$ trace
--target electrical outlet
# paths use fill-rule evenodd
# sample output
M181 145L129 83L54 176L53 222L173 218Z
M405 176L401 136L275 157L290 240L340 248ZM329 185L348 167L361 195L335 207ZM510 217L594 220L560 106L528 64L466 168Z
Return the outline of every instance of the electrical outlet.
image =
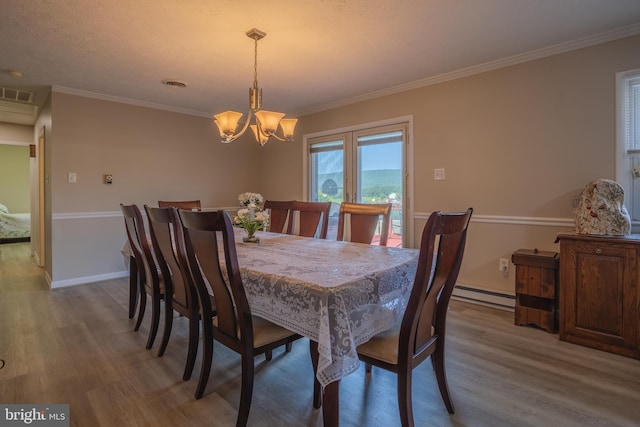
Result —
M499 271L503 272L505 275L508 271L509 267L509 260L506 258L500 258L499 261Z

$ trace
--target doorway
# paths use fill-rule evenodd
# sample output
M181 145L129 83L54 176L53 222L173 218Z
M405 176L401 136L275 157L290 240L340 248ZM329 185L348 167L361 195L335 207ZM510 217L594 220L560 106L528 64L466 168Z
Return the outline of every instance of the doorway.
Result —
M46 257L45 256L45 175L45 127L43 126L40 131L38 139L37 155L38 173L37 172L38 180L38 229L38 256L36 258L38 267L44 267Z
M407 170L408 122L374 127L309 138L307 144L308 197L310 201L328 201L332 203L329 226L328 239L336 239L337 219L340 203L344 201L355 203L392 203L392 208L388 246L402 247L408 244L405 240L406 214L404 204L407 199Z

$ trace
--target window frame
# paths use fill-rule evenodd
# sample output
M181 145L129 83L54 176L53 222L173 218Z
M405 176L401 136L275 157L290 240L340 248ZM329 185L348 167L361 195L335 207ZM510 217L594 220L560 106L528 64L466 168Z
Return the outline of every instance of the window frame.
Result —
M616 173L616 180L623 188L625 192L625 205L628 211L632 221L632 231L640 227L640 178L634 178L633 173L634 168L640 167L640 153L637 149L629 153L628 146L630 123L629 125L630 109L635 109L636 113L636 120L640 120L640 103L636 104L631 98L630 81L640 79L640 68L616 73L616 159L615 167Z
M340 139L341 136L347 134L360 134L372 129L400 125L405 126L406 136L406 144L404 148L405 154L404 162L405 172L404 183L405 191L406 207L403 200L404 217L406 221L403 225L403 235L404 247L408 248L412 248L414 243L414 223L415 217L413 207L414 185L413 142L413 115L408 115L389 119L307 134L303 135L303 146L302 155L303 173L302 192L304 200L310 200L310 189L309 177L310 169L308 157L311 141L315 143L321 142L321 138L326 137L328 141L333 138ZM351 156L354 154L345 149L345 167L351 167ZM352 147L358 144L351 144Z

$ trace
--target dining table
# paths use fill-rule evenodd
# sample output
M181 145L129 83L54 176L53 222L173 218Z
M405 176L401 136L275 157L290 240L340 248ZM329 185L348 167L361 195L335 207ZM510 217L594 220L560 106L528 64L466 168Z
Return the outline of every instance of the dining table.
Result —
M369 340L375 335L391 328L402 318L416 274L419 251L415 249L383 247L374 245L303 237L269 232L258 232L259 243L243 242L244 230L235 228L236 249L242 280L252 313L310 339L310 354L322 395L314 397L314 407L322 406L324 426L339 426L339 380L356 371L360 365L357 353L357 346Z
M243 242L246 232L239 228L234 228L234 237L241 276L252 314L263 318L308 338L310 343L310 354L317 382L320 387L319 394L314 390L313 407L322 407L324 427L335 427L339 425L339 381L357 370L360 364L357 353L357 346L369 340L375 335L391 328L400 320L405 310L416 274L419 253L418 249L384 247L375 245L304 237L263 231L256 232L259 242ZM126 241L121 251L132 274L135 270L135 260Z

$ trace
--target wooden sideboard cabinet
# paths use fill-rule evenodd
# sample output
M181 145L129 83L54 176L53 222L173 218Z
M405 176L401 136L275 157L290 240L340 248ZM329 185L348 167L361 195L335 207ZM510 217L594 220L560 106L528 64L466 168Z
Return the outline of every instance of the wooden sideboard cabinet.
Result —
M562 340L634 358L640 358L639 278L640 274L640 235L622 236L604 236L561 233L556 237L560 244L559 336Z

